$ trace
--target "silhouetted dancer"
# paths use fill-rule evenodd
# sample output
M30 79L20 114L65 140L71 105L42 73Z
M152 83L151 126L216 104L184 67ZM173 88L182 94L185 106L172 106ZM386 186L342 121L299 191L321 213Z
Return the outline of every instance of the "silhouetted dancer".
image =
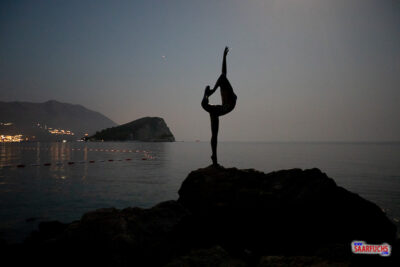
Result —
M204 109L210 114L212 135L211 142L212 154L211 158L213 162L213 165L218 165L217 158L217 146L219 123L219 116L225 115L233 110L236 104L237 97L233 91L232 87L226 76L227 72L226 61L226 57L229 50L227 46L224 51L222 67L222 73L218 79L213 89L210 89L210 85L206 87L203 99L201 104ZM220 88L222 103L222 105L210 105L208 98L219 88Z

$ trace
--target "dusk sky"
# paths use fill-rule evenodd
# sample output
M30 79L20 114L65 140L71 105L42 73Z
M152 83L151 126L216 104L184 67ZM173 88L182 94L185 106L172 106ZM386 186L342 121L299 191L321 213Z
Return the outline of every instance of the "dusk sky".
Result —
M238 97L236 109L220 119L220 140L231 141L400 141L400 0L352 0L188 1L98 1L0 1L0 101L17 101L44 102L51 99L84 106L101 113L120 124L145 116L162 116L178 140L210 140L210 118L200 105L205 86L214 84L221 71L222 52L226 45L230 47L228 58L228 76ZM212 103L221 103L218 91L212 98Z

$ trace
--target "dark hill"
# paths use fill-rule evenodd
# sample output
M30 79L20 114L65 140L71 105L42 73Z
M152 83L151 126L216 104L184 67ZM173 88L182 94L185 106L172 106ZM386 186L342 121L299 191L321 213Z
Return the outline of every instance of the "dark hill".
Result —
M10 126L0 125L0 132L3 134L22 134L30 136L34 135L42 139L51 139L47 129L49 128L69 130L75 134L71 139L77 139L81 137L86 133L93 134L98 130L114 126L117 124L100 113L88 109L80 105L67 104L52 100L42 103L18 102L0 102L0 122L5 123L10 122L14 124ZM66 135L63 139L68 139Z
M119 141L139 141L162 142L174 142L175 140L173 135L163 119L158 117L144 117L128 123L119 126L106 129L99 132L89 138L89 140Z

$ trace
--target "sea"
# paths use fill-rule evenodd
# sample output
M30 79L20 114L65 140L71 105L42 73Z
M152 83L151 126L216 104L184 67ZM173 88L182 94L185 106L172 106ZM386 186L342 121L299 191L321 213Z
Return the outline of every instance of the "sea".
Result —
M178 198L178 190L182 182L191 171L211 165L209 142L183 142L161 143L125 142L26 142L24 143L0 143L0 241L10 243L22 242L43 221L57 220L66 223L80 219L85 212L108 207L122 208L135 206L145 208L151 207L160 202ZM318 168L334 179L337 184L377 204L400 229L400 143L356 143L322 142L299 143L285 142L220 142L218 148L219 163L225 167L234 167L244 169L252 168L268 173L276 170L298 168L304 169Z

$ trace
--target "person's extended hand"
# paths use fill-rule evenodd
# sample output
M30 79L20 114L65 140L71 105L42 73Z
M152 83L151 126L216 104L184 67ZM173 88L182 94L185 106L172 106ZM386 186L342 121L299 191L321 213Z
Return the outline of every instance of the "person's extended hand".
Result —
M229 49L226 45L224 52L224 56L226 56L228 54L229 50Z

